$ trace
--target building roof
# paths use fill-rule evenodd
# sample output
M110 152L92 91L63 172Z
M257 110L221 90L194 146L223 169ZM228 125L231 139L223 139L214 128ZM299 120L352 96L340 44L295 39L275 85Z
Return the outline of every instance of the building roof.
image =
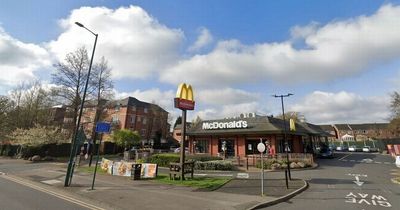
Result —
M116 100L105 100L106 102L106 106L109 107L114 107L120 105L118 106L125 107L130 106L146 108L153 109L163 112L168 112L156 104L155 104L144 102L139 100L134 97L127 97L127 98ZM90 100L85 102L85 107L93 107L97 105L97 102L94 100Z
M267 116L255 116L257 117L227 119L213 120L203 121L194 126L187 131L188 135L204 135L241 134L284 134L285 125L282 119L275 118ZM287 134L305 135L312 135L325 136L329 135L316 125L308 123L300 123L296 122L296 131L289 131L289 121L286 121ZM216 129L203 129L203 123L209 123L218 122L225 123L223 122L241 121L239 120L247 121L247 128L238 128Z

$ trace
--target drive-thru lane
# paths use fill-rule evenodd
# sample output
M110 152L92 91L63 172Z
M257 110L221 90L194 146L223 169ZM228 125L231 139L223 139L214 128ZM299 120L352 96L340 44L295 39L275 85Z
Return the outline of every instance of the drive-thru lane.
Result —
M366 209L400 209L400 185L393 184L390 179L393 178L393 171L398 170L393 163L394 161L390 156L377 154L365 153L346 153L338 155L340 157L333 159L319 160L320 167L315 170L294 172L292 176L307 179L310 185L308 190L288 201L268 208L269 209Z

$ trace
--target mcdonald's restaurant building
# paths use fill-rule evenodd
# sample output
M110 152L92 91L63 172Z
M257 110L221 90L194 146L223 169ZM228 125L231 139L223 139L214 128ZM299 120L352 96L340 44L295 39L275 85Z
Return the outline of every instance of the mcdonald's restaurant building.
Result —
M285 153L285 139L284 141L285 126L283 120L267 116L258 116L254 115L251 117L235 118L218 120L204 121L198 123L192 126L187 132L189 148L190 153L200 153L209 154L213 156L217 156L223 153L223 144L227 156L243 157L249 155L258 154L257 146L261 138L264 143L267 141L270 146L270 150L274 153ZM323 131L319 126L308 123L302 123L298 122L294 123L290 126L290 122L286 121L287 134L286 137L288 140L289 152L294 153L312 153L319 144L323 142L327 143L327 138L330 134Z

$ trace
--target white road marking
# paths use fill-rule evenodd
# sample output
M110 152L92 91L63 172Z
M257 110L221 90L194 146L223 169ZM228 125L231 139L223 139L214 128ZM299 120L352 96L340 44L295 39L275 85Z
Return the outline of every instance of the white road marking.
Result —
M384 162L384 164L392 164L389 162Z
M5 173L4 172L0 172L0 175L5 175Z
M31 188L41 192L49 194L64 200L78 205L89 209L96 210L106 210L104 209L96 206L74 198L63 194L52 191L36 185L8 176L1 176L6 179L14 182Z
M349 160L344 160L346 159L340 161L344 161L347 162Z
M355 160L348 160L351 162L355 162Z
M52 180L48 180L42 181L41 182L46 184L53 185L59 183L61 183L61 181L53 179Z
M242 178L247 179L249 178L249 174L247 173L238 173L236 177L238 178Z
M351 155L352 154L347 154L349 155L346 155L339 159L340 160L342 160Z
M382 162L376 162L375 160L375 163L380 164L382 164Z

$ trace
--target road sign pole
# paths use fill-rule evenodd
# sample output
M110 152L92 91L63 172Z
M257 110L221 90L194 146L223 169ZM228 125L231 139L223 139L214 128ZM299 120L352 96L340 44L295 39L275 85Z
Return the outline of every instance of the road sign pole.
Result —
M264 196L264 169L263 158L263 154L262 152L260 153L261 157L261 169L262 167L261 174L261 196Z
M103 132L100 136L99 144L97 148L97 156L95 166L93 177L92 183L91 190L94 190L94 185L96 176L97 170L99 159L99 154L101 143L103 136Z

